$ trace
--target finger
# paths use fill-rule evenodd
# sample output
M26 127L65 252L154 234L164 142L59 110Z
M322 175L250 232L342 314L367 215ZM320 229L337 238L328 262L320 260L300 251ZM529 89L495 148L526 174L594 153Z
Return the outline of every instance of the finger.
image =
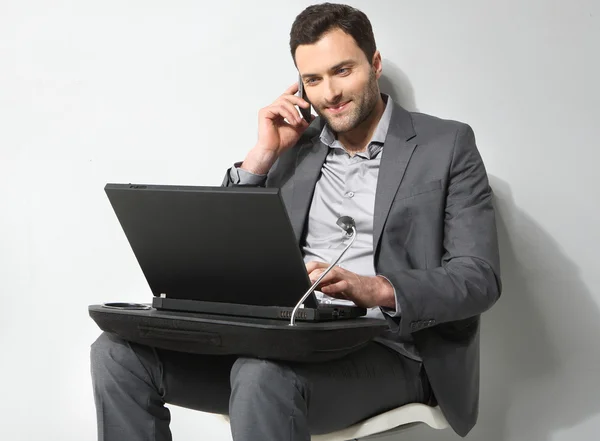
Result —
M286 119L288 123L294 126L298 125L300 122L300 118L296 109L292 106L286 106L282 103L277 104L273 104L268 108L271 115L271 119L276 119L277 117L281 117Z
M300 135L308 128L310 124L302 118L299 124L295 126L292 126L293 131L294 130Z
M293 96L284 96L279 98L277 102L279 102L287 108L293 109L294 113L299 115L298 127L306 128L303 123L306 120L302 117L298 108L303 108L307 109L310 108L310 104L306 101L299 97ZM311 120L306 122L310 123L308 125L313 121Z
M310 271L308 275L311 283L313 283L322 275L323 271L319 269L314 269L316 270Z
M335 269L330 270L319 282L319 286L324 286L335 282L341 279L335 271ZM325 272L325 270L317 269L310 274L309 277L312 283L316 282Z
M324 265L324 266L319 265L319 266L313 269L309 272L309 276L316 277L320 277L320 275L324 273L327 269L328 265ZM335 268L333 268L328 272L328 276L330 274L334 274L335 270Z
M301 122L298 126L294 126L293 128L297 133L301 135L310 125L316 118L317 117L311 114L311 117L310 122L305 120L304 118L301 118Z
M346 294L349 289L349 283L345 280L340 280L340 281L323 286L321 289L322 292L330 296L342 298L348 298Z
M291 85L285 90L284 95L293 95L299 91L299 86L298 82L295 82Z
M276 102L276 103L286 109L287 109L287 111L291 113L294 118L294 120L287 120L291 123L296 126L300 125L302 121L302 118L298 109L289 101L285 99L281 99Z
M319 268L325 268L329 265L325 263L318 261L309 261L306 265L307 272L310 273L316 269Z
M297 105L301 107L306 108L310 107L310 103L299 96L295 95L282 95L279 99L285 100L289 102L294 105Z

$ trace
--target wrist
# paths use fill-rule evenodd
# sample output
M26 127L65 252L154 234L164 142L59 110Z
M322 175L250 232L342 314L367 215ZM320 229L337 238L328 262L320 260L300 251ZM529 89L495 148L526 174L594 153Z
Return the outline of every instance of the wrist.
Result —
M377 275L375 278L377 280L376 289L376 300L377 306L385 307L395 309L396 305L395 293L394 288L388 280L388 279L382 276Z
M242 169L255 174L263 175L267 174L277 158L275 153L264 149L257 145L252 149L249 152L240 167Z

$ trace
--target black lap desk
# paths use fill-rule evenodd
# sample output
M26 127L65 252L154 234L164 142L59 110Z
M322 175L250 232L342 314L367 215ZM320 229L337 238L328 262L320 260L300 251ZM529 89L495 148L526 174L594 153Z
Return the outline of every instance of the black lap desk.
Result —
M389 327L384 320L365 317L316 323L306 322L296 322L294 326L290 326L287 320L264 319L182 312L170 312L154 309L114 309L106 308L102 305L89 305L88 310L90 316L103 331L114 333L126 340L163 349L200 354L249 356L257 358L304 362L322 362L342 357L366 345L374 338L382 334Z

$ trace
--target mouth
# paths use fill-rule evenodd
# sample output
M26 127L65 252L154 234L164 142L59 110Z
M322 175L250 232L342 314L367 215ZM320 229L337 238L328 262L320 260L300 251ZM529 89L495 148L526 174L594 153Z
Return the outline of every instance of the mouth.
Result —
M351 101L347 101L345 102L335 106L329 106L325 109L329 112L333 114L338 114L344 111L348 106L350 102Z

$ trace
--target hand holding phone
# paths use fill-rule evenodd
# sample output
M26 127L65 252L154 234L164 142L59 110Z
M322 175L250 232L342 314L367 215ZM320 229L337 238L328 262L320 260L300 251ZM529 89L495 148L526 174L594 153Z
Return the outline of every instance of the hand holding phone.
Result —
M285 92L269 105L261 109L258 114L258 139L256 144L250 151L240 167L257 174L266 174L279 156L294 145L309 126L314 118L310 112L310 104L306 98L296 95L299 91L305 96L300 86L301 83L294 82ZM299 108L303 112L301 117L298 112Z

